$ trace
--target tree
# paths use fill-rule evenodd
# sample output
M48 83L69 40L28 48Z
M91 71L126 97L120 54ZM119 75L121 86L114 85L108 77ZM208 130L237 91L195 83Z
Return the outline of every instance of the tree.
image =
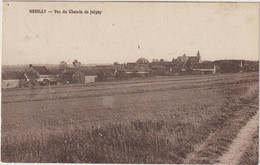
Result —
M79 68L81 65L81 63L79 61L75 60L74 59L73 63L72 63L75 68Z
M61 69L65 69L68 68L68 64L64 61L61 61L59 66Z
M114 65L119 65L119 63L118 62L114 62Z

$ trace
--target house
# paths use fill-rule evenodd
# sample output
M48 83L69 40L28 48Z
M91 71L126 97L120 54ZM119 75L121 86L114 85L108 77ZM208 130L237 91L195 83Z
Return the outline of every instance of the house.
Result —
M189 58L185 55L187 54L183 54L183 56L178 56L176 60L181 63L186 63L188 59Z
M63 71L59 76L60 82L64 84L72 83L73 82L72 79L72 75L76 72L72 69L66 68L68 69L63 70Z
M84 83L87 84L88 83L92 83L97 81L97 72L94 70L82 70L81 72L85 75L85 79Z
M36 72L30 71L26 71L26 73L24 74L28 82L30 80L37 81L35 80L39 79L39 76Z
M50 81L54 81L56 76L52 74L51 73L45 66L34 66L30 64L29 66L30 67L26 69L26 73L25 74L28 80L29 79L33 79L39 81L49 80Z
M86 84L96 82L97 76L97 74L96 73L92 73L87 71L76 71L72 76L72 82L82 84Z
M72 78L72 82L75 83L84 84L85 82L85 73L84 75L81 71L77 71L73 73Z
M143 58L139 58L136 62L136 64L148 64L149 62L147 59Z
M159 60L157 59L152 59L152 62L159 62Z
M26 78L24 74L20 72L17 72L9 71L7 72L2 72L2 88L5 89L14 88L18 88L20 87L22 83L26 82Z

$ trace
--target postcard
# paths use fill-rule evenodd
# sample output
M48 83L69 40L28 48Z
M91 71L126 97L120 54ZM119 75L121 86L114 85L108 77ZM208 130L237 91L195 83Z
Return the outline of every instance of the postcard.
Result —
M78 163L147 164L258 164L259 94L259 3L164 2L26 2L3 1L2 37L1 116L1 161L5 163Z

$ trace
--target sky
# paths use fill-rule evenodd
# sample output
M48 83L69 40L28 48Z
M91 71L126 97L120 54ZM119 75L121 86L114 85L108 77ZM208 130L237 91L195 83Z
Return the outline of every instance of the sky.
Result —
M150 61L153 59L162 59L171 61L172 59L185 54L189 56L196 55L198 49L203 60L235 59L258 60L259 50L259 4L255 3L194 3L160 2L3 2L3 26L2 49L2 65L29 64L59 64L62 60L70 64L76 59L83 64L105 64L117 62L121 63L134 62L141 57L146 58ZM29 9L44 9L48 11L59 10L93 10L102 11L101 15L77 14L56 14L52 13L40 14L35 14L29 13Z

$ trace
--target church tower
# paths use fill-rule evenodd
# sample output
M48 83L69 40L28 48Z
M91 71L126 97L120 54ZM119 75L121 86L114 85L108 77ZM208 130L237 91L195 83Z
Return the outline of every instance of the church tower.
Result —
M198 49L197 56L199 59L200 57L200 53Z
M199 63L202 63L203 62L201 57L200 54L199 49L197 53L197 58L199 59Z

